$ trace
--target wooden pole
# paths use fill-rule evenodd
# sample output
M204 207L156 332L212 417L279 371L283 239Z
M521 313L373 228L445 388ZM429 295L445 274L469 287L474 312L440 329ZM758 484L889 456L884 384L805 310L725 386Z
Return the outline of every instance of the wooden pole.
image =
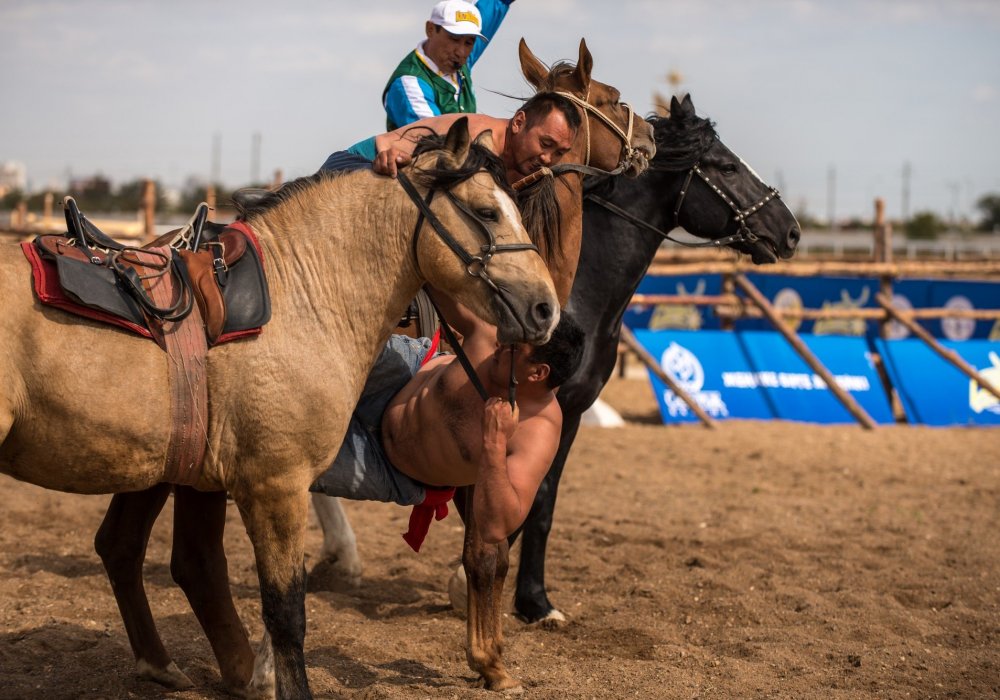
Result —
M155 209L156 197L155 184L152 180L146 179L143 183L142 205L144 228L144 236L147 241L155 238Z
M54 196L52 192L45 192L43 200L43 226L47 229L52 224L52 219Z
M652 355L639 343L630 329L623 325L621 329L621 338L625 343L656 376L668 386L673 393L684 401L707 428L715 428L715 422L681 386L670 376L666 373Z
M209 209L207 220L210 221L215 221L214 213L216 209L216 188L212 183L206 186L206 194L205 201Z
M876 425L873 420L855 400L852 396L837 384L834 377L805 344L797 334L790 329L763 294L742 274L738 274L733 277L736 284L759 308L802 358L824 381L835 396L855 419L866 429L874 430Z
M874 298L893 318L905 326L916 336L922 340L940 356L976 382L995 396L1000 400L1000 391L984 378L975 368L970 365L957 353L943 346L922 327L897 311L892 305L890 299L878 292Z

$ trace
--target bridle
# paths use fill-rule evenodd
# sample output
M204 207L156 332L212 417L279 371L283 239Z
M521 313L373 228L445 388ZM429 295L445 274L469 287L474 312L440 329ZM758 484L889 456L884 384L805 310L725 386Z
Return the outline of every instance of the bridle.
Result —
M586 145L584 165L589 167L591 147L590 129L588 115L595 116L622 141L622 157L613 175L622 172L635 157L637 150L632 144L634 124L634 113L632 107L627 103L620 103L627 111L627 131L623 129L588 101L589 93L584 100L569 92L563 91L554 91L554 93L569 100L581 108L584 112L584 122Z
M419 272L418 243L424 220L428 222L442 240L466 266L466 274L480 278L508 309L512 317L527 330L504 292L488 274L488 264L496 254L506 252L533 251L538 252L537 246L532 243L497 244L495 235L485 220L470 209L447 188L443 188L444 194L456 208L470 219L486 240L485 244L481 246L477 254L470 253L454 238L430 207L437 188L431 188L423 199L405 173L398 172L397 179L404 190L417 207L419 213L412 240L414 260ZM474 386L484 401L488 400L488 393L437 306L431 299L445 335ZM514 360L516 345L511 343L511 364L508 394L512 409L515 404L517 382L514 375Z
M634 114L632 107L627 103L621 103L628 111L628 124L627 131L623 129L593 105L571 93L563 91L552 91L579 106L584 112L583 119L586 143L584 163L561 163L546 167L542 167L512 184L514 190L519 191L544 178L558 176L565 172L576 172L584 175L613 176L623 173L634 159L639 150L633 146ZM615 170L607 171L590 165L591 142L589 120L586 115L593 115L603 122L622 142L622 156Z
M712 247L719 248L733 244L758 241L760 237L750 228L747 219L761 210L771 201L781 197L777 189L765 183L766 193L762 198L750 206L743 208L710 179L701 167L701 161L708 149L705 149L688 171L673 208L673 220L669 231L679 226L680 213L694 176L698 175L733 211L733 219L739 226L737 233L713 240L700 242L690 242L671 237L670 234L642 220L607 200L593 194L586 194L585 197L633 224L657 234L665 239L686 247Z

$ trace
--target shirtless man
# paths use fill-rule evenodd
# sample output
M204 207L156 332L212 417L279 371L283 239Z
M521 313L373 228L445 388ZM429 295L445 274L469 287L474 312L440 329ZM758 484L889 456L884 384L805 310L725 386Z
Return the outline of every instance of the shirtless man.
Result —
M571 101L555 93L539 93L531 98L508 120L481 114L447 114L420 120L395 130L368 138L343 151L335 152L327 160L320 170L351 169L371 165L376 173L395 177L398 168L409 163L418 141L429 132L445 135L456 119L465 118L469 119L469 134L476 136L487 130L492 132L494 150L504 163L508 180L511 184L543 167L557 163L569 150L582 123L579 111Z
M312 491L354 499L387 501L427 507L448 501L454 486L476 485L472 511L484 541L493 545L505 539L523 523L558 447L562 418L554 390L574 373L582 359L583 333L566 314L545 346L498 346L495 328L441 294L434 299L451 326L463 336L462 346L489 398L485 402L455 355L432 355L430 340L393 336L372 370L337 458L312 486ZM506 398L512 359L518 388L514 410ZM414 518L405 539L417 551L427 529L414 533Z

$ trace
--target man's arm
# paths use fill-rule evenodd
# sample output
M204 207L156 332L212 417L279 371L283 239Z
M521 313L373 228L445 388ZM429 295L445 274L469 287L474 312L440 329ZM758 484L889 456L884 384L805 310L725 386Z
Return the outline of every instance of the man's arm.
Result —
M561 412L553 405L550 415L540 414L518 425L517 408L512 412L509 402L495 397L487 400L483 423L483 446L474 494L473 513L483 542L494 544L501 542L518 529L527 517L540 484L555 457L559 442L561 427Z
M478 61L488 44L488 41L493 39L506 15L513 0L479 0L475 4L481 15L483 21L482 32L486 39L478 38L466 64L471 68Z

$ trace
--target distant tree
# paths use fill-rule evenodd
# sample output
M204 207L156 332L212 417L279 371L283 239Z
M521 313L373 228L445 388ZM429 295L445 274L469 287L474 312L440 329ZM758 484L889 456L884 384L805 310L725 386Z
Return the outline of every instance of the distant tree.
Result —
M6 193L0 200L0 208L5 209L14 209L19 203L25 199L25 193L19 189L15 188Z
M116 210L116 202L112 190L111 180L99 174L85 179L71 183L69 194L73 196L80 208L85 212L107 212Z
M905 226L906 236L911 239L920 239L929 240L936 239L939 234L944 231L946 227L944 223L935 213L928 211L918 212L907 221Z
M977 201L976 206L978 210L982 213L982 219L979 224L979 228L984 231L1000 233L1000 194L992 193L983 196Z

